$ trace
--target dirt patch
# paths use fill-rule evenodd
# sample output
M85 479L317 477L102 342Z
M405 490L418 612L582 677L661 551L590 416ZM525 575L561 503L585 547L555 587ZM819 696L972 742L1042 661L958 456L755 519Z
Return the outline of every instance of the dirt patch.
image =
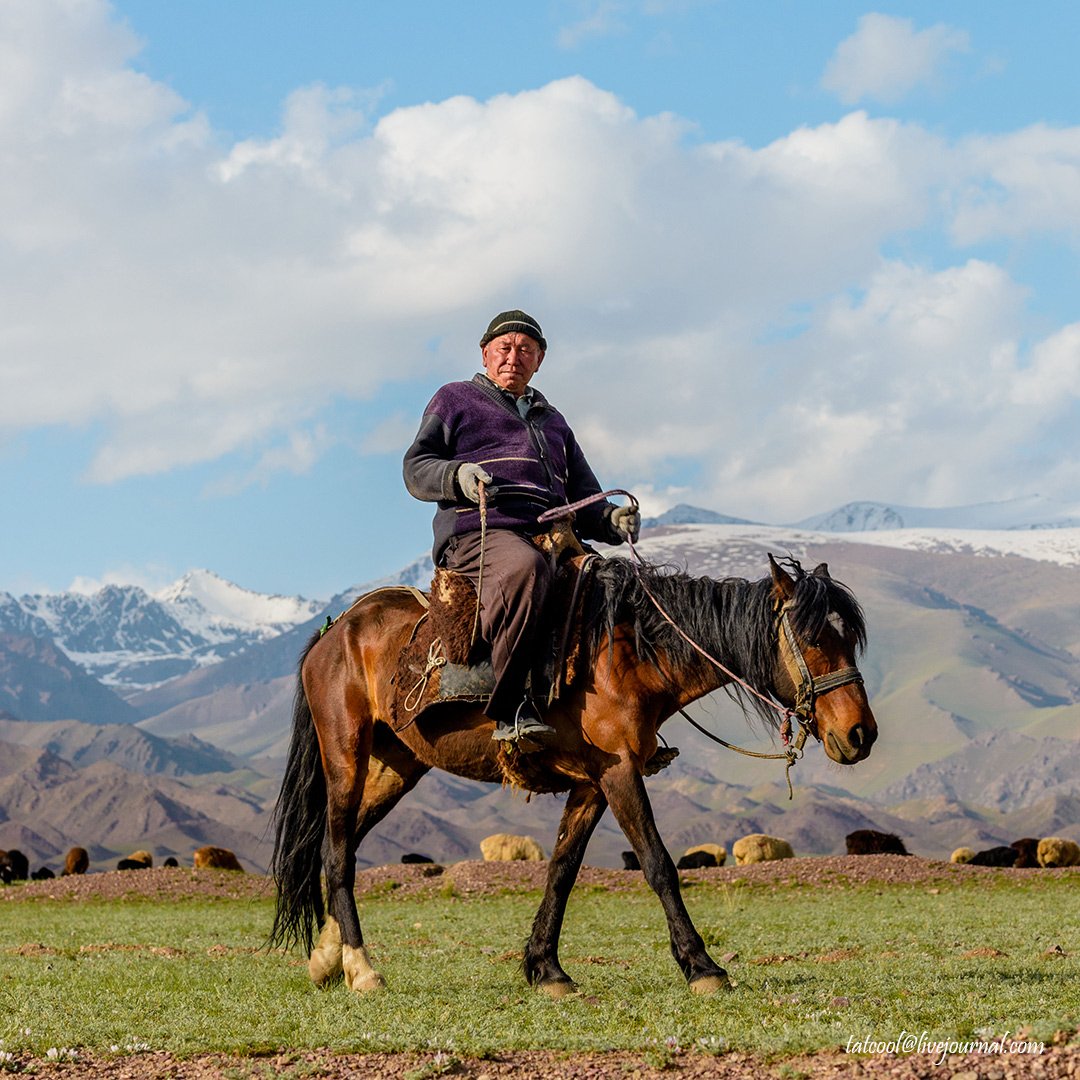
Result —
M214 1055L181 1060L167 1054L148 1054L119 1058L91 1058L62 1062L34 1062L34 1075L69 1080L204 1080L278 1077L363 1078L367 1080L426 1080L431 1077L450 1076L480 1080L560 1080L567 1077L587 1080L791 1080L821 1076L829 1080L919 1080L941 1077L956 1080L1058 1080L1080 1076L1080 1047L1051 1047L1041 1054L982 1055L970 1054L948 1056L941 1065L933 1054L916 1054L904 1057L888 1054L865 1059L836 1053L789 1058L770 1063L752 1055L733 1053L716 1056L667 1048L645 1056L640 1053L568 1054L543 1051L524 1051L482 1059L460 1058L444 1054L391 1054L335 1055L327 1051L271 1055L254 1059Z

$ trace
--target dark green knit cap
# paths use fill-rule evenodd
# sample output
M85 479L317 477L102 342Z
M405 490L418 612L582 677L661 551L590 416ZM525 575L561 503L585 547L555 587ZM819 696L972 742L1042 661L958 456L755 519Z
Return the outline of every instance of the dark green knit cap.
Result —
M479 341L482 348L493 339L509 333L523 333L537 341L543 351L547 350L547 344L540 327L536 320L522 310L515 309L503 312L495 316L490 323L485 333Z

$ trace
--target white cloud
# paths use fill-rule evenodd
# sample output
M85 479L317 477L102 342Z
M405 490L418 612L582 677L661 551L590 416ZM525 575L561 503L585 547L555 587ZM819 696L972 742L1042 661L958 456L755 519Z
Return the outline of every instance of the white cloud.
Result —
M969 39L966 32L941 23L917 32L912 20L871 12L860 18L856 32L841 42L826 68L822 81L824 88L837 94L841 101L849 105L867 99L894 104L919 86L933 83L952 54L969 51Z
M1037 129L951 142L916 125L855 113L754 148L732 141L700 144L678 116L639 117L615 96L578 77L483 102L462 96L373 116L372 94L315 86L290 95L277 138L229 144L169 91L127 68L136 45L100 3L39 0L0 9L0 194L0 435L48 425L85 426L101 434L86 476L101 483L228 459L220 491L263 482L274 470L305 471L342 438L326 417L336 399L370 404L370 429L349 434L365 452L389 453L415 430L391 384L469 376L480 330L492 312L521 303L541 318L552 345L539 384L566 411L604 481L752 516L797 515L856 496L974 501L1028 490L1022 471L1045 430L1058 440L1057 476L1076 473L1076 395L1069 380L1077 329L1036 323L1025 290L1002 266L958 252L951 267L892 256L916 230L951 236L954 243L1025 238L1047 229L1077 239L1080 129Z
M968 244L1004 238L1014 239L1041 233L1055 233L1077 245L1080 241L1080 127L1053 128L1041 124L995 137L976 137L965 141L961 147L970 169L969 181L956 191L957 207L951 227L957 243Z

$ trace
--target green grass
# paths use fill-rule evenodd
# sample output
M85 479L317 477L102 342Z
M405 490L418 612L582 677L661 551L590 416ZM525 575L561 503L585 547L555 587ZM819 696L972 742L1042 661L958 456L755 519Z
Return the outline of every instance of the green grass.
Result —
M416 1050L480 1056L510 1049L636 1050L664 1057L678 1048L708 1053L736 1049L778 1056L847 1046L849 1039L889 1040L907 1031L942 1040L1027 1031L1042 1041L1080 1026L1080 912L1075 878L1032 875L1020 883L984 876L954 885L795 886L697 885L687 890L688 907L715 957L738 953L726 966L738 983L734 992L703 999L688 992L670 955L662 912L652 893L582 890L571 899L560 956L582 992L553 1002L523 984L519 953L539 899L538 893L476 899L381 896L363 900L360 911L370 949L389 989L367 997L311 987L300 955L260 949L271 921L271 903L225 900L171 903L28 901L0 905L0 1053L45 1056L50 1048L75 1048L103 1055L147 1047L183 1055L215 1051L252 1055L284 1049L329 1048L338 1052ZM1057 944L1067 955L1046 955Z

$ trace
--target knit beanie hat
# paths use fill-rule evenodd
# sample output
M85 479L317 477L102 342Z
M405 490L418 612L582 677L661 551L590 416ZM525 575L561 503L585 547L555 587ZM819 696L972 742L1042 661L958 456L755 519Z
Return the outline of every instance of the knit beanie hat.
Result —
M523 333L535 339L540 346L541 350L546 351L547 344L539 324L532 317L521 310L517 309L503 312L494 317L480 340L480 346L483 347L493 339L509 333Z

